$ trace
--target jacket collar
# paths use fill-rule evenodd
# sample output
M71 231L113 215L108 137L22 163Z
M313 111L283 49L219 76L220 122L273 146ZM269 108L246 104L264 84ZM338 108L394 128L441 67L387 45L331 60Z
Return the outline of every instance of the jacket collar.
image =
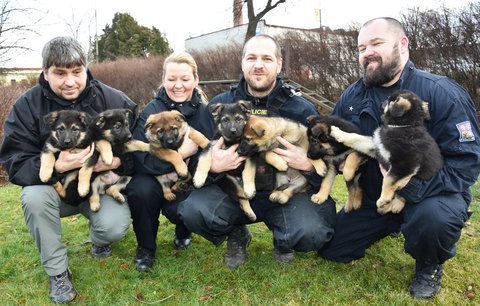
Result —
M201 103L201 98L199 92L195 89L194 89L191 100L180 103L174 101L169 98L164 87L163 86L157 94L156 99L162 102L168 110L176 110L183 114L187 118L195 114L196 111Z
M89 93L93 92L92 87L93 87L91 83L94 81L93 75L91 73L87 68L87 77L86 86L84 90L77 99L78 100L72 101L66 100L56 95L51 88L48 82L44 77L44 71L40 74L38 82L42 87L43 95L48 99L54 101L63 106L70 106L80 101L84 107L89 104L94 100L95 94L91 95Z

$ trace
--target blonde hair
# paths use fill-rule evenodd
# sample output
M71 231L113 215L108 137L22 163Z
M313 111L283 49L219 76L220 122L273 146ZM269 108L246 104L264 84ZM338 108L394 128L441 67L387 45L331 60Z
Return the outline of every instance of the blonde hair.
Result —
M195 79L199 80L198 69L197 64L192 55L186 52L174 52L167 57L164 61L163 67L162 80L165 76L166 68L167 64L172 63L177 63L179 64L184 63L188 65L192 68L192 72ZM202 103L207 104L208 102L208 97L202 89L198 85L196 88L200 95ZM161 88L163 87L163 83L160 87Z

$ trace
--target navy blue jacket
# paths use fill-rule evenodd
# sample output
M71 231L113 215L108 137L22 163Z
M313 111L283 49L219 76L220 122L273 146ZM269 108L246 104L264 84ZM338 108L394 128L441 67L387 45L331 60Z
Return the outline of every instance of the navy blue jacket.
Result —
M157 94L155 98L148 103L142 111L136 123L133 134L134 138L148 143L148 141L145 135L145 131L144 127L147 119L150 115L165 111L176 110L183 114L187 118L187 123L210 139L212 138L214 130L214 124L207 118L211 117L205 104L201 102L200 94L195 89L191 100L181 103L175 102L169 99L163 86ZM162 160L148 153L138 152L134 152L135 170L140 173L150 174L155 176L173 172L174 168L170 163ZM190 173L194 173L196 162L198 158L198 153L191 158L188 165Z
M210 101L210 104L223 103L234 103L240 100L244 100L252 102L253 114L262 114L260 113L256 113L255 110L268 110L268 116L279 116L293 120L306 126L306 118L310 115L314 115L318 114L318 110L308 101L290 87L284 84L280 77L277 77L275 86L271 93L267 97L261 98L253 97L247 90L247 85L245 79L242 77L238 85L227 91L216 96Z
M466 90L453 80L444 76L440 76L416 69L410 60L405 67L398 82L390 87L386 88L377 86L366 87L362 80L355 82L346 89L337 103L333 113L356 124L364 135L372 135L374 130L382 124L380 104L396 89L403 89L413 91L424 101L429 103L430 120L426 122L426 127L439 146L444 160L444 165L437 175L426 181L413 177L405 188L398 192L409 202L417 203L428 197L448 193L461 193L467 202L472 201L469 187L475 183L480 171L480 136L474 104ZM380 172L377 161L370 160L363 169L360 181L364 192L364 201L375 203L380 195L383 177Z
M45 184L39 180L40 154L44 143L50 134L50 130L43 120L44 116L52 111L67 110L83 111L93 116L107 109L128 108L135 114L136 104L124 93L93 79L91 73L87 70L87 86L75 102L65 100L57 96L51 89L48 83L44 78L42 73L39 78L39 83L24 93L15 103L4 124L4 136L0 151L0 160L8 174L10 182L22 186ZM50 183L57 181L65 175L54 172ZM132 118L131 126L133 127L134 119Z

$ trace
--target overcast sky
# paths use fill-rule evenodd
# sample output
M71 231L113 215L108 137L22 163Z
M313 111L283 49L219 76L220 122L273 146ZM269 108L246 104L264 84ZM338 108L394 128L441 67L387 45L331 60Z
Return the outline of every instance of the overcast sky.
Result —
M100 36L106 24L111 25L114 14L118 12L123 13L128 13L141 25L150 28L154 26L164 33L168 40L171 47L176 51L183 51L185 39L227 28L232 27L232 6L233 0L151 0L85 0L81 1L61 0L6 0L17 4L16 7L36 8L35 16L29 16L30 21L43 16L42 21L34 28L38 35L32 35L27 42L34 51L16 55L14 60L7 63L5 67L17 67L32 68L39 67L41 63L40 53L43 46L52 37L60 35L74 35L70 25L74 28L80 25L78 39L87 48L89 36L94 36L96 31ZM315 8L321 8L321 24L334 29L347 27L353 23L362 23L369 19L380 16L387 16L399 18L400 13L406 13L408 8L418 7L436 9L442 4L453 9L466 5L470 0L323 0L287 0L285 4L281 4L273 11L267 14L264 18L267 24L304 28L311 28L318 27L320 23L314 12ZM255 6L259 9L263 8L267 0L255 0ZM244 12L244 22L248 22L246 12ZM97 16L95 20L95 11Z

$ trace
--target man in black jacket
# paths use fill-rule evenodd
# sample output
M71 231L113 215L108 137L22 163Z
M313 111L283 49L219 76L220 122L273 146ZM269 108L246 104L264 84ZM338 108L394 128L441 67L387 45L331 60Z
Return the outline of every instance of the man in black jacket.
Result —
M92 242L91 256L99 258L111 255L111 243L125 237L130 224L130 213L128 205L120 205L110 196L101 196L101 210L94 213L90 211L88 201L83 201L77 206L69 205L62 200L52 186L54 182L61 180L67 172L82 167L87 159L93 154L94 144L78 153L72 153L67 150L60 152L56 160L54 172L50 181L44 184L39 179L40 154L45 141L49 135L49 128L43 119L45 115L53 111L66 110L76 110L95 115L105 110L115 108L127 108L135 112L136 105L127 95L94 79L88 70L84 51L78 41L69 37L56 37L45 45L42 52L43 62L43 71L39 78L39 84L28 90L17 100L4 125L4 137L0 150L0 161L8 173L11 182L23 187L21 194L21 203L27 226L40 252L42 264L50 279L50 298L55 303L64 303L72 301L77 294L71 282L71 272L68 266L67 248L61 238L61 218L80 213L90 220L90 238ZM95 167L95 172L118 168L122 166L119 159L115 158L113 163L109 166L99 161Z
M316 188L295 195L284 205L270 202L268 198L274 184L274 169L267 164L257 167L256 182L257 194L251 201L251 205L257 217L257 221L263 221L273 233L274 250L272 255L279 263L289 263L294 257L294 251L311 251L318 250L332 238L336 214L334 201L330 198L321 205L311 202L310 198ZM278 75L282 67L281 49L276 41L268 35L258 35L249 40L244 46L242 58L242 66L243 76L238 86L213 98L210 103L234 103L240 100L252 101L253 115L280 116L296 121L305 125L307 117L318 113L315 107L284 83ZM251 222L242 211L238 202L229 197L221 188L214 183L192 192L188 198L179 205L179 215L188 229L211 241L217 246L227 239L227 249L224 260L227 266L233 269L245 263L247 258L246 249L252 237L246 225ZM319 186L320 177L316 173L304 150L283 140L284 149L276 148L275 152L280 155L292 168L303 171L311 183ZM212 166L209 180L215 181L223 172L235 169L246 160L236 152L236 144L225 150L220 149L221 139L214 147L212 153ZM262 187L257 183L263 181Z

